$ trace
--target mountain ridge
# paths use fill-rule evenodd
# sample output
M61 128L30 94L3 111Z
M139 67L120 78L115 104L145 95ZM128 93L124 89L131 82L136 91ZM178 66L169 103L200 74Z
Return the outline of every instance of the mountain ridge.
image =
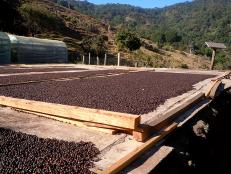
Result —
M16 11L20 19L15 20L16 15L12 15L12 20L9 20L3 16L0 16L0 24L7 24L5 25L0 25L0 29L3 31L26 36L32 36L41 38L54 39L63 41L67 44L69 55L69 60L72 62L80 61L84 53L87 57L88 52L82 46L83 41L89 38L96 38L97 36L101 36L105 39L106 47L107 45L106 52L108 55L109 64L116 64L115 60L118 52L115 41L115 36L118 31L109 26L107 22L99 19L96 19L80 12L76 11L73 6L69 5L67 7L59 5L56 0L21 0L21 5L17 3L20 0L14 0L10 1L0 0L0 3L5 3L5 6L9 8L13 7L13 9L7 9L7 14L11 11ZM125 50L121 51L121 56L125 62L125 66L132 63L134 67L134 62L140 62L140 65L144 66L161 67L184 68L205 69L208 67L208 60L200 56L191 55L184 51L178 51L170 47L159 48L157 44L155 44L148 39L142 39L142 46L140 50L129 52ZM4 10L0 4L0 11ZM17 5L12 5L13 2L16 2ZM99 58L104 59L104 55ZM108 32L110 27L112 31ZM132 19L127 18L128 21Z

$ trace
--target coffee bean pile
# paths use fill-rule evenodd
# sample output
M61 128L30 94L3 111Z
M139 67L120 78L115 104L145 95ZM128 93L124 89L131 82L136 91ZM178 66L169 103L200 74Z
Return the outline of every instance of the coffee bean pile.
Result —
M93 167L93 163L100 151L95 147L95 145L89 142L81 142L83 141L77 143L73 142L67 142L59 140L38 138L37 136L29 135L22 133L3 128L0 128L0 174L11 174L15 173L26 174L32 173L37 174L43 173L46 174L63 174L70 173L77 174L75 173L82 174L91 173L89 168Z
M0 68L0 74L7 74L20 73L35 72L43 72L58 71L64 71L79 70L85 70L82 68Z
M103 75L121 73L127 72L129 71L121 70L103 70L99 71L95 71L77 72L59 73L38 74L28 75L22 75L18 76L18 75L5 76L1 77L0 75L0 85L12 84L16 84L22 82L33 81L37 81L54 79L67 78L71 78L75 77L75 78L79 77L83 77L83 78L92 76Z
M8 96L18 98L62 104L85 107L89 108L102 109L111 111L135 114L143 114L151 112L168 99L182 94L192 89L192 85L202 80L209 78L214 76L191 74L161 73L159 72L137 72L116 76L103 78L85 79L69 81L51 82L10 86L0 87L0 95Z
M59 73L38 74L28 75L23 75L17 76L19 75L5 76L0 77L0 85L5 84L13 84L22 82L33 81L49 80L52 79L76 77L86 77L98 75L103 75L113 73L120 73L129 72L125 70L101 70L99 71L93 71L77 72Z

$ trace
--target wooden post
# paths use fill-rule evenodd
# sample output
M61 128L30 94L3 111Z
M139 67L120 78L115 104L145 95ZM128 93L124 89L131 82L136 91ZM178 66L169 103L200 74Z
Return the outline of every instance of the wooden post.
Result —
M91 55L89 51L89 63L88 63L90 66L91 62Z
M138 67L138 62L135 62L135 67Z
M104 66L106 66L107 60L107 54L105 54L104 61Z
M213 48L212 56L211 63L210 70L213 70L215 58L216 53L216 49Z
M83 64L85 63L85 55L83 55L82 65Z
M118 54L118 59L117 66L120 66L120 51Z
M98 54L97 57L97 65L99 65L100 64Z

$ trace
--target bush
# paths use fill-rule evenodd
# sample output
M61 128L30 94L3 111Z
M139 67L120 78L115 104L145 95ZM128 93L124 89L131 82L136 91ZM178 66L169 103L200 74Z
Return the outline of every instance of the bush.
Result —
M139 49L141 46L141 40L133 33L129 31L123 30L125 31L121 31L117 33L116 38L116 42L119 49L124 48L129 49L129 51L133 51Z
M188 69L189 68L187 64L181 64L180 68L184 69Z
M53 29L57 29L57 27L62 26L62 21L56 16L50 13L46 8L36 5L37 4L26 3L21 6L19 10L21 15L22 16L24 20L23 24L27 29L28 27L28 32L33 35L37 34L39 32L43 31L47 29L48 30Z

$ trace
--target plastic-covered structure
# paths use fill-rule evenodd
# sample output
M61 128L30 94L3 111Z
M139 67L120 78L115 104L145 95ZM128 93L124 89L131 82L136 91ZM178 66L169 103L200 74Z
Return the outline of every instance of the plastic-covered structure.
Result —
M28 63L32 64L35 63L65 63L69 60L68 59L67 47L65 43L61 41L52 40L44 39L40 39L31 37L27 37L19 36L8 34L11 44L11 59L13 63Z
M10 40L7 34L3 32L0 32L0 64L7 64L11 63L11 49Z

